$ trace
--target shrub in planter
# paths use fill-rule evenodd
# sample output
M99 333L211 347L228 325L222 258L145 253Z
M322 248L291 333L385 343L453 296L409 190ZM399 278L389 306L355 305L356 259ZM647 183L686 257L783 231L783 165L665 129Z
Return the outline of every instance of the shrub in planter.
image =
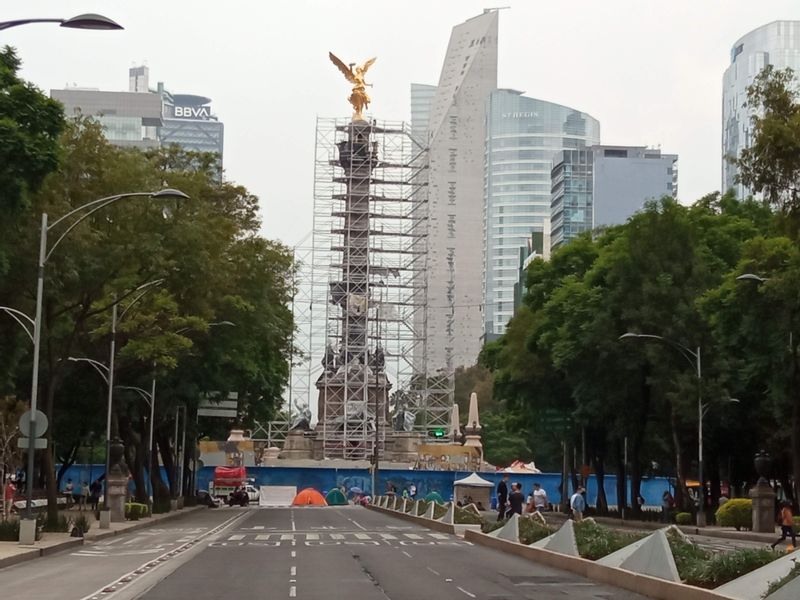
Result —
M125 518L129 520L138 520L141 518L146 518L149 514L149 508L147 504L137 503L130 502L125 504Z
M711 555L708 561L699 564L687 574L685 583L711 589L715 588L763 566L780 557L780 553L767 549L741 548L730 552Z
M642 538L644 534L620 532L591 522L584 521L575 524L575 535L579 553L581 557L591 560L597 560Z
M0 541L4 541L15 542L19 540L19 529L20 527L18 519L11 521L4 521L0 522Z
M74 518L72 522L72 530L71 535L74 537L83 537L85 533L89 532L91 525L90 521L85 514L80 514Z
M737 531L743 529L750 529L752 524L752 499L737 498L729 500L719 507L716 513L716 521L717 525L725 527L734 527Z
M443 517L447 512L447 508L443 505L437 504L439 503L434 503L434 519L438 519Z
M70 531L71 521L64 515L59 515L53 519L49 518L46 514L42 514L37 517L37 528L39 528L45 532L52 532L65 533Z
M529 517L524 517L519 520L519 541L524 544L530 544L540 540L551 535L556 530Z
M483 519L470 510L465 510L464 508L455 506L454 521L457 524L474 524L478 525L483 523Z
M681 525L691 525L693 521L693 514L686 512L680 512L676 514L675 519L676 524Z
M481 525L481 529L482 533L489 533L495 530L500 528L506 524L507 519L499 521L483 521Z

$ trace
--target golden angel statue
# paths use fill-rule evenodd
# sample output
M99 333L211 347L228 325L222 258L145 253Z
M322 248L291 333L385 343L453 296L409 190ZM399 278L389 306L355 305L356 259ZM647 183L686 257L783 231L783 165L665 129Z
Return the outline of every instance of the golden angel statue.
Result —
M353 120L365 120L361 112L368 107L371 100L366 91L367 85L364 78L368 70L376 60L375 56L354 69L355 63L351 63L348 67L337 57L329 51L329 58L345 76L348 82L353 84L352 92L348 99L354 109Z

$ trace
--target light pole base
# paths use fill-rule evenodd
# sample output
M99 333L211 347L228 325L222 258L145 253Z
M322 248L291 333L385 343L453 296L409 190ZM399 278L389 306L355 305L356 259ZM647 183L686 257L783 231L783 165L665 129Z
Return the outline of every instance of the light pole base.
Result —
M704 509L700 508L697 513L696 517L696 523L697 527L706 527L707 524L706 519L706 514Z
M111 512L108 508L100 511L99 512L100 517L99 522L99 529L110 529L111 519Z
M31 545L35 544L36 538L36 518L26 518L20 520L19 537L19 545Z

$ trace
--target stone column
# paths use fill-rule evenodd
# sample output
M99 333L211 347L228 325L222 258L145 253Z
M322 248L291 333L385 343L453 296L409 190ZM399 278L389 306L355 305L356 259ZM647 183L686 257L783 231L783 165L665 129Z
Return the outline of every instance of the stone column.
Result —
M110 522L125 522L125 503L127 496L128 474L128 470L123 458L124 452L124 446L119 438L112 438L110 446L110 471L108 474L106 484L108 491L107 497L108 501L108 505L105 509L110 510Z
M756 455L754 463L756 470L760 477L756 484L749 490L749 495L752 500L752 532L773 533L775 529L775 499L776 495L766 478L771 460L768 454L763 450Z

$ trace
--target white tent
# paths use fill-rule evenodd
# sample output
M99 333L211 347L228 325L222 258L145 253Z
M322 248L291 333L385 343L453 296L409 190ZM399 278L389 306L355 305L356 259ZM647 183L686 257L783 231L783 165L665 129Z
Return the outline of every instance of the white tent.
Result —
M496 484L484 479L475 473L473 473L468 476L454 482L454 499L462 501L465 505L472 501L476 504L481 503L484 510L488 510L491 505L490 499L492 490Z

